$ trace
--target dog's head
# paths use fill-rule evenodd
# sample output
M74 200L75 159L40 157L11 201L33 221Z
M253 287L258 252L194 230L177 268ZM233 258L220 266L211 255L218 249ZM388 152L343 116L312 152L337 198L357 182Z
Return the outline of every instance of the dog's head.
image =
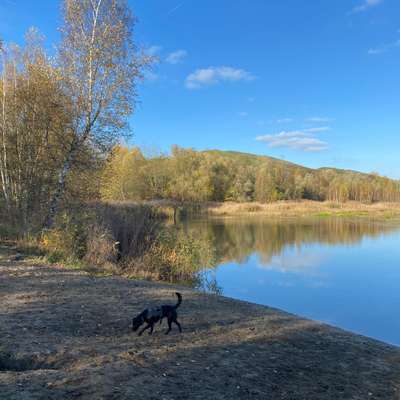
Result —
M133 318L132 323L132 331L137 331L141 325L145 322L144 318L143 313L142 313L137 316Z

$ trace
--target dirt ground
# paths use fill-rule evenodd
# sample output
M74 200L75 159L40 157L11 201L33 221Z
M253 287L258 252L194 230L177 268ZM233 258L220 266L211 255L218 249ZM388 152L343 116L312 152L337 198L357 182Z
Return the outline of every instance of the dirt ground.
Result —
M188 289L161 284L128 280L116 277L98 278L83 272L33 264L28 260L12 261L13 255L4 253L0 257L0 398L24 400L39 399L149 399L159 400L200 399L363 399L400 399L400 348L395 347L269 308L211 295L204 295ZM177 289L183 293L183 301L179 314L184 331L180 335L175 327L169 336L163 335L167 326L157 326L154 334L140 337L130 331L130 318L145 307L177 301L173 293Z

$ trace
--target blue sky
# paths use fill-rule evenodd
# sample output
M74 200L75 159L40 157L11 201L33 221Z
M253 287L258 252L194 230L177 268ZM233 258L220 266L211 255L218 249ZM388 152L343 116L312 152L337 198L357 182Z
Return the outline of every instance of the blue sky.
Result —
M173 144L200 149L234 150L274 156L312 167L329 166L377 172L400 179L400 1L393 0L201 0L128 0L138 18L136 33L137 41L161 60L139 87L140 102L131 122L135 137L130 144L143 146L150 153L165 151ZM46 35L49 47L58 40L57 27L60 19L59 2L55 0L0 0L0 36L7 41L21 42L27 27L36 26Z

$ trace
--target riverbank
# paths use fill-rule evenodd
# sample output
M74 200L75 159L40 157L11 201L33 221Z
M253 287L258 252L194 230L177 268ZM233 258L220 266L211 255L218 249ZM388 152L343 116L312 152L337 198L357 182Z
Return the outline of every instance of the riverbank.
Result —
M184 217L188 215L193 216L199 215L204 216L228 217L239 216L265 216L277 218L322 217L338 216L339 217L367 217L385 220L396 219L400 219L400 202L391 202L365 203L353 201L342 203L327 201L299 200L300 201L277 201L270 203L248 202L233 202L229 201L221 202L185 203L178 203L168 200L155 200L144 202L110 202L110 204L123 206L126 205L139 205L143 204L159 210L171 220L174 213L174 208L178 210L180 215Z
M398 399L400 392L400 349L395 347L273 309L217 296L204 295L189 289L170 285L128 280L118 277L99 278L83 272L44 265L34 265L31 260L12 260L14 255L3 252L0 261L0 391L6 399L126 399L130 398L153 399L319 399ZM138 337L130 331L130 318L145 307L175 301L174 290L182 291L183 301L179 314L184 331L181 335L174 329L169 336L164 336L165 325L156 327L154 335Z
M255 202L241 203L230 202L216 203L207 203L201 206L208 215L221 217L228 216L263 215L271 217L283 218L304 217L327 217L331 216L346 217L370 217L387 220L394 218L400 218L400 203L380 203L366 204L358 202L334 203L336 202L322 202L305 200L303 201L281 201L264 204Z

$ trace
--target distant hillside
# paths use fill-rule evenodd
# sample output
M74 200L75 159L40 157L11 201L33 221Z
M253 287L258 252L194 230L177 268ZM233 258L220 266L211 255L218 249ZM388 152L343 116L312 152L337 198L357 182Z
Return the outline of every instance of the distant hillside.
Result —
M308 199L322 201L327 200L341 202L351 200L370 203L380 201L394 202L400 200L400 182L374 174L367 174L355 171L325 167L326 168L312 169L283 160L271 157L239 152L214 150L198 151L173 146L171 156L163 156L152 158L145 158L139 149L116 148L104 172L102 184L102 197L107 200L141 200L168 199L180 202L233 201L239 202L254 201L265 203L280 200L289 200Z
M367 176L375 176L370 173L364 173L359 171L346 169L342 169L331 167L322 167L315 169L307 167L284 160L269 156L252 154L252 153L239 152L235 151L211 150L201 152L207 154L215 155L219 157L228 159L240 163L246 163L249 165L259 166L267 162L277 166L279 165L286 168L294 168L302 170L307 172L330 171L340 174L357 174Z
M201 153L209 154L228 159L237 162L241 163L245 163L256 166L268 162L279 164L283 166L288 167L302 168L305 170L309 170L309 168L290 162L276 158L268 156L262 155L257 155L249 153L240 152L232 151L212 150L208 150Z

